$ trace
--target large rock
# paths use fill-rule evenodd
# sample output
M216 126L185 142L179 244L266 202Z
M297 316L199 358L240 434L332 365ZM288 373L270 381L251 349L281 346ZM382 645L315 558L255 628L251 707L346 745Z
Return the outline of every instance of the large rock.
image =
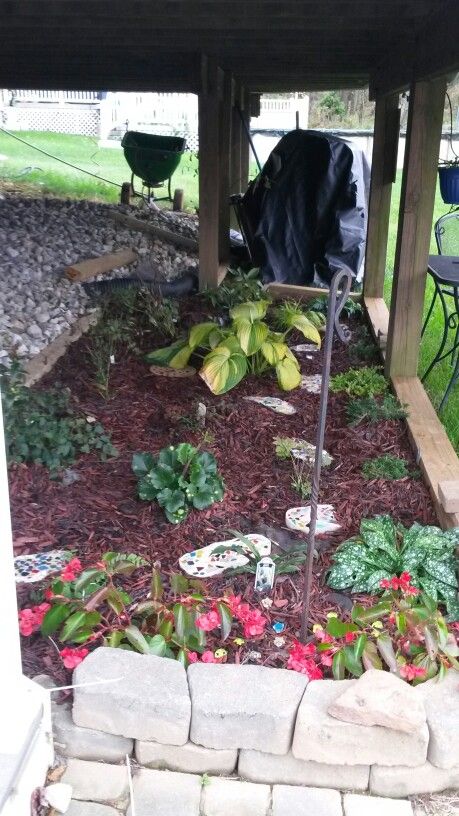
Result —
M163 745L151 742L137 741L135 748L136 757L140 765L158 769L164 768L174 771L199 774L231 774L236 766L238 753L236 749L221 750L209 749L189 742L182 746Z
M296 759L290 751L285 757L256 751L241 750L239 757L238 770L239 776L254 782L263 782L272 784L297 785L330 788L334 788L338 790L364 790L368 789L370 767L361 765L334 765Z
M355 794L345 794L343 798L344 816L413 816L413 810L410 802L398 799L387 799Z
M216 749L243 748L259 750L267 749L274 754L286 754L290 748L297 709L307 684L307 678L300 674L286 670L254 666L207 664L192 664L188 670L188 674L192 704L191 740L197 744Z
M176 745L184 745L188 739L191 711L191 706L185 670L181 664L173 660L121 650L101 647L88 656L75 670L73 683L77 685L74 692L73 720L77 725L127 737ZM97 685L90 684L101 680L108 681Z
M435 678L417 686L416 691L424 703L426 711L430 737L428 753L428 760L434 765L440 768L449 769L459 766L459 672L450 669L443 680Z
M272 816L342 816L341 797L337 791L333 790L313 788L302 788L276 785L273 789L273 799Z
M371 768L370 779L370 789L371 793L379 796L402 797L439 792L450 788L459 789L459 767L448 769L441 769L428 762L415 768L403 767L381 767L376 765Z
M204 786L201 805L201 816L268 816L271 800L271 788L267 785L257 785L242 781L213 778Z
M52 711L52 718L54 741L55 748L59 754L80 759L115 763L124 761L126 754L131 754L133 750L133 740L89 728L85 728L75 725L70 709L65 705L54 705Z
M75 759L70 759L60 781L72 786L72 798L79 800L110 803L126 803L129 783L127 770L126 766L109 765L104 763L92 762Z
M429 735L426 723L413 735L379 726L367 726L344 722L333 717L328 712L329 708L343 693L354 685L356 681L346 681L320 680L309 683L298 710L292 749L295 758L329 764L362 765L376 764L385 766L402 765L414 766L425 764Z
M407 733L414 733L420 730L425 725L426 717L424 705L414 689L401 679L386 671L372 669L367 671L335 700L331 704L327 710L330 715L346 722L369 726L376 725Z
M154 770L141 769L134 777L133 788L135 807L135 816L200 816L200 806L202 782L200 777L186 774ZM132 810L129 805L127 816L133 816Z

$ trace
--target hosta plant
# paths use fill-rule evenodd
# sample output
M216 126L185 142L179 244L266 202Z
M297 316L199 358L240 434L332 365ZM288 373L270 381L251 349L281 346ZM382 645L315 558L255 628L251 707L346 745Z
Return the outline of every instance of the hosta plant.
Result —
M442 677L449 668L459 669L459 648L455 632L449 629L434 600L412 585L410 573L403 573L400 577L393 576L382 581L380 587L384 594L382 600L377 604L368 608L356 604L353 608L350 621L342 621L333 613L329 614L326 626L316 625L312 628L316 640L305 645L294 641L290 649L287 667L307 675L312 679L319 679L330 670L335 679L341 680L347 677L358 677L367 669L385 669L416 685L438 675Z
M182 443L164 448L157 457L149 453L135 453L132 460L132 469L139 479L138 492L140 499L147 501L158 501L169 521L176 524L186 519L190 508L201 510L211 506L214 502L222 500L224 493L223 481L217 471L217 462L211 453L202 451L187 443Z
M379 368L370 366L356 369L351 368L344 372L333 376L330 381L330 389L335 392L342 391L353 397L371 397L386 392L388 387L388 382L381 372Z
M455 620L459 618L459 614L456 549L459 541L459 528L445 531L433 526L425 526L415 523L408 529L393 521L390 516L384 515L362 520L359 534L341 544L333 556L333 564L327 576L327 584L334 590L349 589L353 592L375 593L380 591L380 582L406 572L411 574L415 585L425 592L436 602L446 604L449 618Z
M84 570L79 559L74 558L45 592L46 602L19 612L19 623L21 634L27 637L37 632L52 638L66 667L72 669L82 661L91 648L101 645L179 660L185 665L194 662L223 662L226 658L226 652L221 646L232 634L237 645L249 640L260 638L264 633L267 621L261 612L242 602L240 596L207 597L203 582L188 579L180 574L170 575L166 589L157 567L152 568L149 590L143 598L134 600L122 586L123 577L129 577L137 568L147 566L147 562L135 555L108 552L94 565ZM214 648L210 650L207 639L210 632Z
M275 369L279 386L284 390L290 390L300 385L301 377L299 363L286 342L287 335L294 330L300 331L305 338L320 345L320 336L318 330L320 319L316 314L305 313L295 304L285 304L275 311L276 323L283 331L272 331L264 319L270 304L266 299L239 304L230 310L231 324L225 328L214 322L205 322L193 326L187 339L177 341L169 347L153 351L146 355L147 362L179 369L184 368L194 353L204 358L199 374L214 394L224 394L234 387L249 373L260 375L270 368Z

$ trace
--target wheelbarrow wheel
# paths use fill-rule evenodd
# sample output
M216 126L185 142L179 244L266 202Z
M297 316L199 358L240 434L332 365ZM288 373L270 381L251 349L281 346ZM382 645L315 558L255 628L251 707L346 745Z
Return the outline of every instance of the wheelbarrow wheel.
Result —
M132 188L131 182L124 182L121 187L121 191L120 200L121 204L129 205L130 203Z

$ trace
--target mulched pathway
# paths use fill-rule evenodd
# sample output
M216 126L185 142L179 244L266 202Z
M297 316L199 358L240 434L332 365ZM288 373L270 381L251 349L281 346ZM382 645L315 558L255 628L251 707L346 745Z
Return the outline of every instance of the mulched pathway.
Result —
M52 480L42 466L12 465L9 472L15 555L53 548L73 549L85 564L92 563L107 550L133 552L160 563L164 573L177 571L177 559L185 552L228 537L228 528L254 532L260 523L283 528L286 508L305 504L291 486L291 464L275 458L273 436L300 436L314 443L318 416L319 396L298 389L286 395L269 376L247 379L226 396L214 397L200 378L173 380L152 375L143 361L127 356L113 367L112 398L105 403L93 386L87 358L87 338L75 343L39 387L47 387L60 383L71 388L76 406L87 415L95 416L111 434L120 457L103 463L93 454L81 457L73 467L80 480L65 488L59 480ZM323 470L319 502L333 504L342 531L318 540L319 556L315 563L312 609L314 620L323 621L327 612L336 607L323 580L335 546L358 531L361 518L388 512L407 526L415 521L425 524L436 523L432 502L423 481L409 477L398 481L364 480L360 468L365 459L388 453L403 457L416 469L404 422L396 420L350 427L346 421L346 395L330 393L325 448L335 458L331 467ZM136 479L130 469L134 451L159 452L165 445L185 440L197 445L203 438L194 421L198 401L207 406L206 430L212 439L204 447L215 454L226 485L224 500L205 511L193 511L179 527L168 523L159 507L136 499ZM290 636L298 629L302 578L300 574L278 577L268 617L286 622ZM46 669L65 679L65 670L58 669L52 647L35 637L23 642L24 670L29 675ZM298 409L294 416L279 415L241 397L249 395L281 395ZM207 582L213 595L229 585L258 605L253 589L253 576L237 576L229 581L223 577ZM262 653L262 663L281 666L286 652L273 646L274 631L263 639L248 646ZM332 373L346 370L350 365L348 350L335 341ZM311 361L300 355L303 374L321 373L322 353L318 352ZM187 319L201 319L192 302L181 305ZM148 574L136 581L135 590L147 594ZM20 602L27 599L29 590L19 589ZM244 659L239 650L234 659Z

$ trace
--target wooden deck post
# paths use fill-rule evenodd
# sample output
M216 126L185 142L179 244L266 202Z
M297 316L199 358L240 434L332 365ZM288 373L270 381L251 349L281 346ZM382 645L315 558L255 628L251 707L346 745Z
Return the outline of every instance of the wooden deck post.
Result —
M371 180L364 279L363 284L364 297L383 298L391 199L392 184L395 180L399 131L399 118L398 93L376 99L371 176Z
M234 95L233 86L233 78L231 72L225 71L223 77L222 96L220 105L219 128L219 263L222 267L228 262L230 249L229 233L230 225L230 207L229 203L230 189L231 135L233 100ZM220 270L219 281L224 271Z
M412 84L410 91L410 99L398 227L396 255L389 322L386 358L386 374L392 377L416 377L417 371L422 318L436 184L446 85L445 76L429 81L419 81Z
M246 190L248 185L249 175L250 153L250 147L247 136L245 127L242 126L241 159L240 187L243 194ZM241 110L245 121L250 129L250 94L245 88L243 91Z
M233 104L231 118L230 179L230 195L241 193L241 146L244 135L242 132L242 123L239 111L237 106L241 107L242 101L242 89L239 83L235 81L234 86ZM230 223L233 228L239 229L234 209L235 208L231 208L230 215Z
M219 129L220 102L223 74L215 60L203 56L201 66L201 89L198 102L199 118L199 269L200 290L218 287L220 233L219 229L220 211L220 192L219 188L220 166L219 154L220 150Z

